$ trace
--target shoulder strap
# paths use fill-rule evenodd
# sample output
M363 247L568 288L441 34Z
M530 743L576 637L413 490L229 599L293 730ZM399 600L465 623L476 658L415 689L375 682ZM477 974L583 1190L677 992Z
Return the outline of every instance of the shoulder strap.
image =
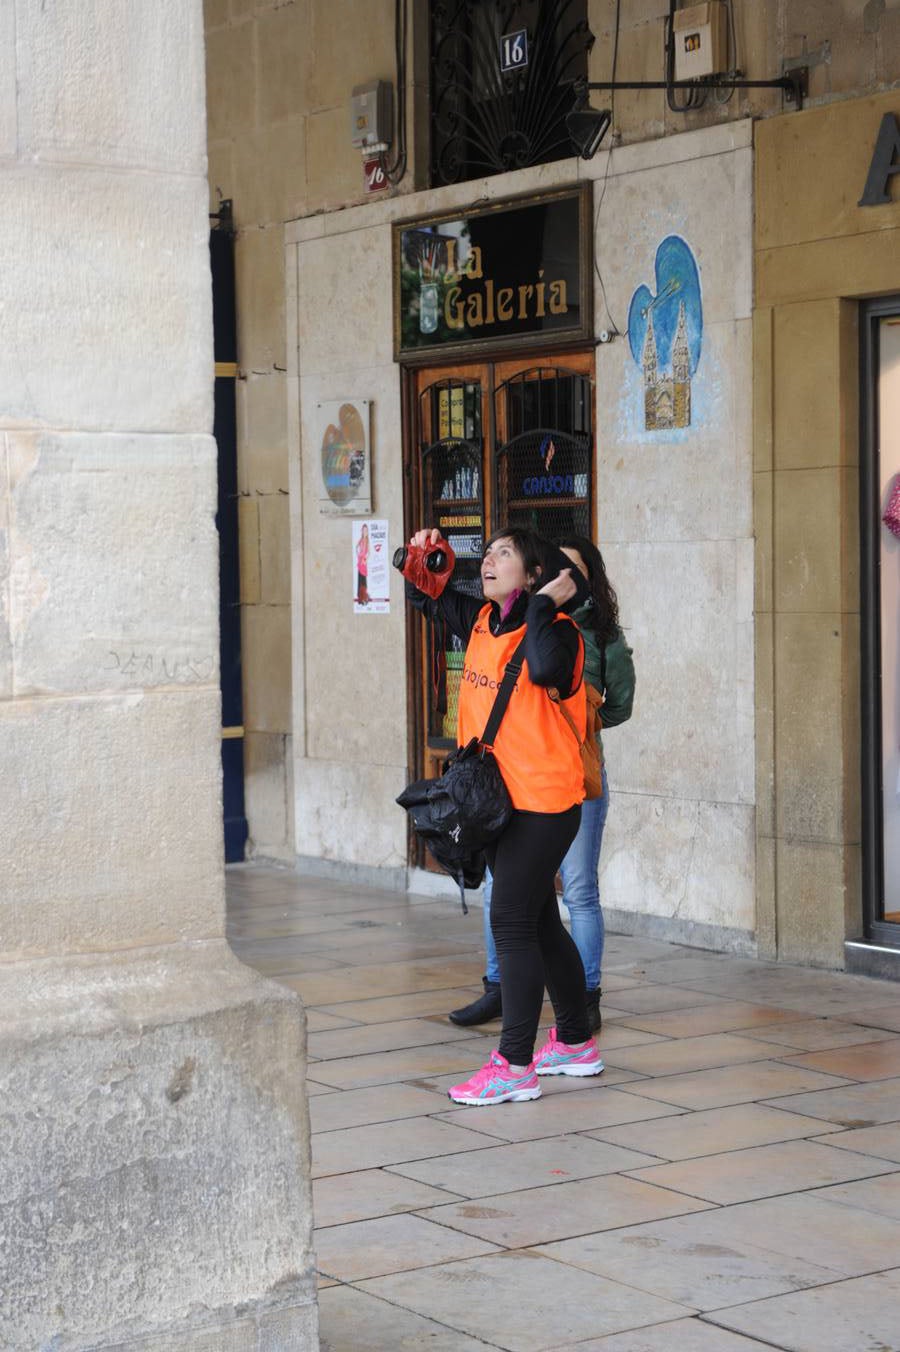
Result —
M607 644L603 640L600 645L601 665L601 682L602 692L605 697L607 685L606 674Z
M547 692L552 702L555 704L571 730L578 744L579 748L583 747L587 738L587 733L583 740L574 721L565 706L564 702L560 699L559 692L555 687L550 687Z
M481 741L483 748L492 748L512 693L522 669L526 640L524 636L507 663L489 718L482 735Z

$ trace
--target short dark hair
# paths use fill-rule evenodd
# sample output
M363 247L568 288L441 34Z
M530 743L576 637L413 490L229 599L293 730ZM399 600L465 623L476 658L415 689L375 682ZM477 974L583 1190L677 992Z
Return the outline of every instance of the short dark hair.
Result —
M537 580L546 567L546 559L544 542L538 534L529 528L517 526L497 529L484 543L483 555L501 539L508 540L512 545L522 560L527 576ZM536 583L532 582L526 587L529 592Z

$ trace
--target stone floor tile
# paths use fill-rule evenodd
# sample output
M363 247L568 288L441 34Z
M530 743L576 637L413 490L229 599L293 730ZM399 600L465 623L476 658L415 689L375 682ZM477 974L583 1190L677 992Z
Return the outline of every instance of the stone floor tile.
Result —
M470 984L478 975L482 963L477 959L438 959L384 965L360 966L352 969L352 993L355 1000L401 994L415 994L427 989L455 988ZM297 981L296 987L306 1003L315 1006L328 1006L340 1002L347 993L350 977L322 974L312 974Z
M491 1045L483 1046L484 1039L467 1036L455 1042L448 1042L320 1062L316 1068L316 1078L321 1082L344 1090L408 1080L421 1081L429 1077L449 1075L449 1083L456 1083L486 1061Z
M883 1030L900 1032L900 1003L877 1005L871 1008L863 1006L848 1013L846 1017L861 1024L879 1028Z
M663 1076L738 1064L783 1055L785 1050L779 1045L725 1033L668 1040L653 1045L611 1050L608 1058L609 1064L615 1067L634 1071L642 1075Z
M315 974L342 973L345 969L345 963L315 954L285 954L281 956L259 957L244 946L234 952L239 960L251 966L263 975L273 979L288 976L297 978L307 974Z
M346 1018L327 1014L319 1010L306 1008L305 1010L308 1034L350 1027L354 1026L352 1021Z
M680 1306L648 1295L636 1303L633 1289L533 1254L505 1253L363 1282L360 1289L399 1303L474 1337L486 1332L485 1325L503 1333L499 1345L511 1352L555 1352L566 1343L656 1322L672 1321L687 1312ZM553 1292L552 1306L545 1298L536 1305L535 1292Z
M872 1081L898 1077L900 1073L900 1036L887 1041L877 1041L835 1049L807 1053L786 1058L787 1063L825 1072L860 1081Z
M659 1120L632 1123L627 1126L604 1128L587 1132L592 1136L673 1161L690 1159L811 1136L835 1143L834 1135L821 1136L827 1129L820 1120L756 1104L742 1104L723 1108L687 1113Z
M894 1166L889 1162L847 1151L836 1151L815 1141L802 1140L782 1142L629 1171L631 1177L724 1205L809 1189L826 1187L831 1184L890 1172Z
M892 1352L900 1352L900 1268L854 1280L719 1311L712 1317L717 1324L762 1339L789 1352Z
M713 1258L718 1247L731 1249L745 1245L829 1270L842 1277L857 1276L882 1269L900 1250L900 1223L876 1214L825 1200L822 1192L806 1192L724 1207L711 1208L703 1213L702 1243L709 1246L708 1255Z
M819 1137L822 1143L900 1163L900 1125L893 1123L884 1125L852 1129Z
M324 1005L320 1007L325 1014L339 1016L355 1023L372 1024L390 1022L411 1017L445 1016L450 1010L471 1002L475 995L474 988L461 987L454 989L431 989L410 994L366 999L359 999L354 988L345 992L350 998L345 1002Z
M887 1030L879 1030L843 1020L824 1018L816 1018L783 1023L758 1030L744 1029L742 1035L748 1037L759 1037L769 1042L779 1043L788 1048L794 1048L798 1051L817 1051L875 1041L888 1040L897 1035Z
M447 1105L442 1096L415 1086L395 1084L340 1092L333 1090L328 1096L310 1104L310 1120L312 1133L332 1131L390 1121L444 1113Z
M397 1273L496 1252L496 1246L413 1215L394 1215L316 1230L314 1238L318 1267L322 1273L346 1282Z
M604 1018L603 1026L596 1036L597 1042L603 1056L615 1049L634 1046L647 1046L667 1040L658 1035L626 1026L622 1023Z
M365 1352L421 1352L425 1347L430 1352L482 1352L497 1345L462 1335L456 1330L354 1288L342 1284L319 1296L320 1352L362 1352L361 1330L365 1331Z
M544 1188L534 1188L480 1197L474 1200L440 1205L421 1213L434 1221L510 1248L526 1247L593 1233L600 1228L616 1228L709 1209L711 1204L619 1175L606 1175Z
M451 1121L467 1128L510 1142L540 1139L607 1126L612 1122L635 1122L681 1114L678 1108L618 1094L614 1089L599 1094L593 1089L574 1089L574 1081L569 1081L567 1089L556 1093L546 1093L540 1101L510 1105L509 1111L458 1108L449 1113L440 1115L437 1120ZM622 1138L615 1143L628 1146L629 1127L621 1127Z
M772 1349L772 1344L759 1342L711 1325L696 1317L568 1345L557 1352L751 1352L755 1349Z
M708 995L693 989L662 985L645 985L615 991L610 1003L618 1009L634 1014L666 1011L678 1009L718 1003L721 997L717 995Z
M834 1077L772 1061L760 1061L684 1074L642 1080L623 1088L623 1092L638 1094L695 1110L717 1107L786 1095L833 1088L842 1083ZM798 1106L795 1111L806 1112L804 1107Z
M780 1099L774 1106L830 1121L840 1126L851 1128L864 1127L889 1122L900 1121L900 1078L794 1094ZM760 1098L770 1096L761 1094Z
M833 1282L836 1274L830 1269L736 1240L724 1244L711 1238L707 1222L712 1213L701 1213L600 1233L583 1235L576 1239L540 1246L540 1251L548 1256L703 1311Z
M321 1228L417 1210L455 1199L445 1192L381 1169L373 1169L321 1178L313 1181L313 1205L315 1226Z
M322 1061L385 1051L399 1050L444 1042L448 1043L471 1038L471 1032L448 1023L413 1019L380 1024L356 1026L339 1030L311 1034L308 1040L309 1053Z
M710 1034L760 1028L759 1037L768 1039L770 1026L784 1023L788 1026L797 1020L797 1012L741 1001L721 1001L711 1004L654 1014L626 1016L624 1022L630 1027L672 1038L689 1038ZM777 1037L772 1040L780 1043L784 1039Z
M336 1092L332 1086L328 1086L316 1083L308 1074L307 1076L306 1085L308 1097L312 1098L332 1094Z
M352 984L354 970L363 967L367 969L378 963L385 966L422 960L429 961L442 954L446 961L470 961L471 951L468 947L446 940L439 940L429 936L399 936L392 941L382 940L350 947L340 944L314 948L310 946L307 951L312 955L337 960L340 966L346 970L348 985Z
M414 1118L406 1121L382 1123L322 1133L312 1138L313 1178L373 1168L463 1151L469 1152L483 1148L490 1148L494 1143L491 1139L444 1122L434 1122L429 1119Z
M393 1166L398 1173L469 1198L514 1191L638 1168L652 1160L649 1156L575 1135L554 1137L552 1149L548 1149L546 1141L537 1140L501 1145L490 1138L483 1138L479 1149L474 1153L449 1156L443 1159L422 1159ZM516 1111L518 1105L505 1105L476 1111L483 1112Z
M895 1172L887 1176L825 1188L817 1194L824 1200L887 1217L900 1222L900 1172Z
M708 975L713 977L720 974L720 964L724 962L730 964L736 960L723 953L681 950L681 954L673 947L668 955L662 955L646 964L646 978L664 985L679 985L684 981L700 979Z
M601 984L604 995L614 994L617 990L624 990L648 984L646 977L639 977L633 974L629 975L619 972L603 972L601 979Z

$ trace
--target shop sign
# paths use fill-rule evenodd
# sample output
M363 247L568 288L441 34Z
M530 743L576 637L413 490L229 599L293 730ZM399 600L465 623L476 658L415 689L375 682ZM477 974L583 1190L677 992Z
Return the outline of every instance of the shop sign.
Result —
M468 212L400 224L394 227L394 301L395 359L405 362L423 362L440 356L511 348L571 344L592 338L591 227L589 183L526 201L506 201Z
M882 118L876 143L869 167L868 174L863 194L859 201L858 206L875 206L889 204L893 201L890 193L889 182L892 176L900 173L900 126L896 114L888 113Z

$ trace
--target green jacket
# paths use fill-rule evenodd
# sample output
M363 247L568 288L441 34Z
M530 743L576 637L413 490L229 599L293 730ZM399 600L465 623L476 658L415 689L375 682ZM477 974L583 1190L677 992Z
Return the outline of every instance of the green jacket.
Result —
M635 686L635 673L631 650L621 630L613 641L603 645L593 626L593 612L589 605L572 612L572 617L579 626L585 645L584 680L605 694L605 701L601 712L604 729L616 726L628 720L632 714ZM602 739L598 737L601 763L604 759ZM603 649L605 645L605 664Z

